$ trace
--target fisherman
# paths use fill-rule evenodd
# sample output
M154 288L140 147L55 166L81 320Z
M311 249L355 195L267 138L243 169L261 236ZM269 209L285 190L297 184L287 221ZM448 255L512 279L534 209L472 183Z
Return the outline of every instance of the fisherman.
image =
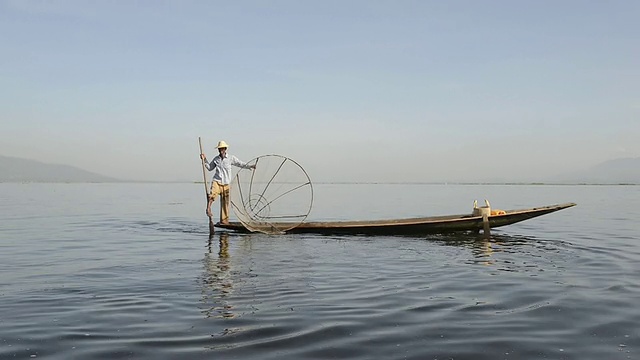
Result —
M206 213L209 218L212 218L211 205L219 195L220 197L220 224L229 224L230 193L229 186L231 179L231 165L247 169L255 169L256 165L250 165L240 160L236 156L227 154L228 144L222 140L218 142L217 147L219 154L213 158L212 162L208 162L204 153L199 154L208 171L214 171L211 187L207 204Z

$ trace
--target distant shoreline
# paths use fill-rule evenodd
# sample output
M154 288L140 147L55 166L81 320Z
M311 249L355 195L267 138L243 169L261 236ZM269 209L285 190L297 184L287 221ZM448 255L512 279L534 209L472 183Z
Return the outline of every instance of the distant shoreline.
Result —
M344 182L339 181L335 182L315 182L312 184L349 185L448 185L471 186L477 185L490 186L640 186L640 183L597 183L579 182L573 183L515 182L377 182L373 181L367 182ZM203 185L204 181L153 181L149 180L133 181L127 181L124 180L120 181L0 181L0 184L199 184Z

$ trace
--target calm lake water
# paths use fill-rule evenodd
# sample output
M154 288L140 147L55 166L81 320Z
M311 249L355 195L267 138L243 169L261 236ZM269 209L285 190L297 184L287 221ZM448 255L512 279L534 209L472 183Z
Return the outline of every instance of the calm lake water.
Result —
M203 184L0 184L0 359L94 359L580 359L640 359L640 186L528 186L373 184L315 184L311 220L355 220L470 213L474 199L489 199L493 208L516 209L575 201L579 206L493 231L489 241L473 234L402 237L237 234L220 232L209 240Z

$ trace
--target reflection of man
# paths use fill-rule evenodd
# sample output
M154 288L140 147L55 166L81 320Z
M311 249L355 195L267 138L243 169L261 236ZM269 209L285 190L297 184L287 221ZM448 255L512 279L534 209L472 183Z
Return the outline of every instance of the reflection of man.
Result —
M218 253L219 259L225 259L229 257L228 248L229 244L228 243L228 234L226 233L222 233L220 234L219 245L219 251Z
M219 233L219 249L217 257L212 257L212 244L215 237L209 237L208 247L208 251L205 255L204 261L203 290L203 301L206 305L209 299L213 299L213 306L203 311L207 318L214 317L232 318L236 316L231 310L234 308L224 300L233 291L233 283L230 276L230 266L228 246L228 233Z

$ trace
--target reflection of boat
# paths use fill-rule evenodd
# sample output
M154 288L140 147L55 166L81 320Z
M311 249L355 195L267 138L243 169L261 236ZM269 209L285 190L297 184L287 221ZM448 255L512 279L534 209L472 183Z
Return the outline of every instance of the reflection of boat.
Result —
M442 233L465 231L476 231L483 230L486 225L481 215L467 214L463 215L456 215L386 220L362 221L305 222L287 231L287 233L348 234L369 234L374 235L383 234L392 235ZM574 206L575 203L560 204L519 210L507 210L497 215L488 216L486 220L489 227L494 228L509 225ZM239 222L232 222L228 224L216 224L216 226L225 229L245 232L249 231Z

